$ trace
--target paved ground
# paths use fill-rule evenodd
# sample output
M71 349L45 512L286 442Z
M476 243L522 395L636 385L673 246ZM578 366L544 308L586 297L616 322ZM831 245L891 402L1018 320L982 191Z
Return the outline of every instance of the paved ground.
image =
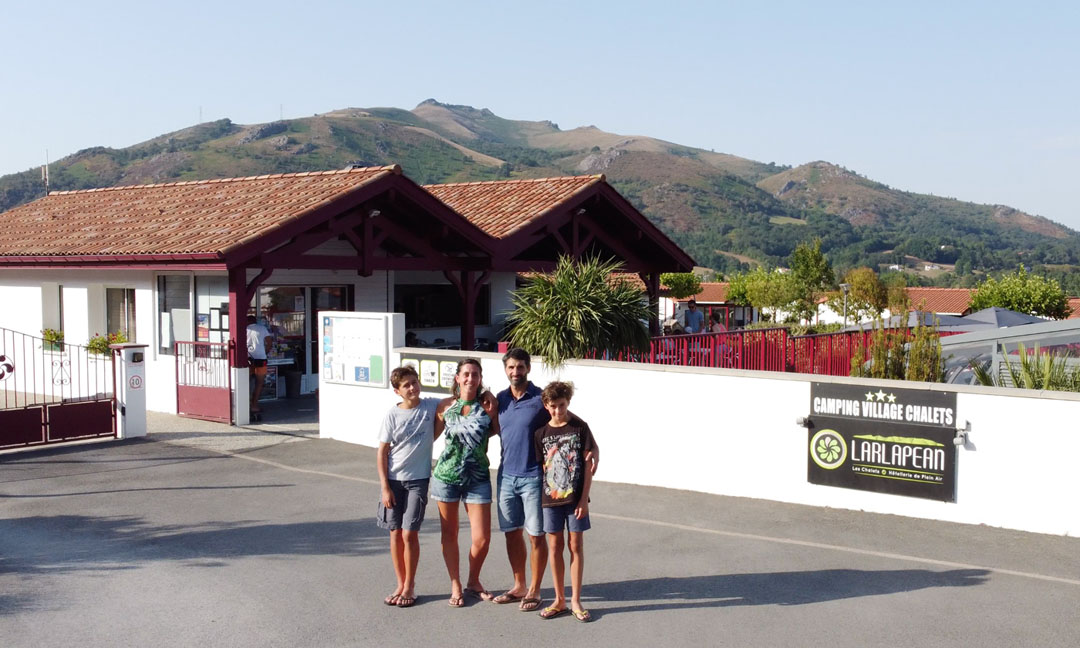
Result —
M1080 540L902 518L602 483L593 490L594 529L587 534L586 599L597 620L588 626L566 617L547 622L513 607L476 602L461 610L446 607L448 587L438 547L438 516L430 515L423 527L418 606L404 611L380 604L393 583L384 534L371 522L378 493L373 450L312 437L313 426L302 420L270 422L259 429L238 429L152 414L150 438L0 455L0 644L4 646L349 646L353 645L454 646L662 645L799 646L929 645L940 646L1080 646ZM494 591L510 584L501 535L496 531L483 580Z

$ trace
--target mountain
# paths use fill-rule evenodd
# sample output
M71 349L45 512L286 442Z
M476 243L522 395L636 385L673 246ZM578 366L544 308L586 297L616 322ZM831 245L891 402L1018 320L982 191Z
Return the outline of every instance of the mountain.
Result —
M591 125L564 131L550 121L507 120L485 109L439 103L432 98L409 110L394 108L350 108L297 119L254 125L238 125L227 119L201 124L122 149L98 147L80 151L51 164L51 189L59 190L341 168L352 163L366 166L398 163L416 182L429 183L604 173L609 181L701 264L728 271L745 266L747 257L769 265L783 265L798 242L822 238L822 248L839 269L861 265L939 265L970 282L971 274L1025 265L1047 265L1061 273L1080 263L1080 234L1047 219L1004 206L978 204L897 190L822 160L792 168L635 135L610 134ZM42 196L43 191L37 169L0 177L0 211Z

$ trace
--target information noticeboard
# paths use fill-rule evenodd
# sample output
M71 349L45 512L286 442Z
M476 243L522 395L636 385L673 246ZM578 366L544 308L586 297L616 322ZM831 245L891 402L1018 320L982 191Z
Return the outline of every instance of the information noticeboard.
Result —
M321 334L320 354L321 358L320 375L323 382L386 388L388 384L387 368L389 349L388 345L389 325L388 316L383 314L345 313L321 312L320 316Z

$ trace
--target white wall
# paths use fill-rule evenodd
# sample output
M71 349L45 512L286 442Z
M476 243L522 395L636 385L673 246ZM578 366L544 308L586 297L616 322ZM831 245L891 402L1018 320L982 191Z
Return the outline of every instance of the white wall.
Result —
M807 482L807 431L794 421L809 414L811 381L898 387L896 382L774 373L577 361L564 366L559 379L573 381L577 391L570 408L591 424L603 452L597 479L838 508L852 509L1055 534L1080 535L1080 506L1075 505L1075 457L1080 455L1080 395L902 382L905 389L957 391L957 420L971 422L970 442L957 453L957 502L949 503L816 485ZM320 430L325 437L375 447L377 427L385 413L398 399L389 389L326 385L320 393ZM499 354L480 354L486 383L495 391L506 387ZM541 386L555 376L534 359L532 380ZM499 442L493 439L488 450L494 467L498 464ZM393 354L391 367L400 361L400 354Z

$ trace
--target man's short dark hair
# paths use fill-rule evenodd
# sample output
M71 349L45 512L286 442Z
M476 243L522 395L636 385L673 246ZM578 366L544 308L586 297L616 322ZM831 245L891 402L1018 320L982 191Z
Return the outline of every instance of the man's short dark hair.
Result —
M696 306L696 304L697 304L695 299L692 298L688 300L687 304Z
M505 366L510 359L525 363L526 367L531 369L531 359L529 353L520 347L516 347L508 350L504 355L502 359L503 365Z

